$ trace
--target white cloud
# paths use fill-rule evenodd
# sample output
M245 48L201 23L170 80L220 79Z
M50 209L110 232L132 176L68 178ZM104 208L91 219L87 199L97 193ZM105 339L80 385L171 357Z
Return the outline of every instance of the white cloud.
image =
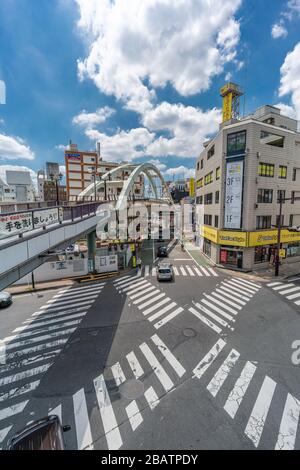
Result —
M0 161L7 160L16 160L20 159L33 160L35 157L34 152L25 144L24 140L19 137L8 136L4 134L0 134Z
M162 164L159 160L151 159L147 162L152 164L154 165L162 172L163 172L167 169L167 165L163 163Z
M68 149L68 145L58 144L60 145L56 145L55 148L57 150L64 151Z
M286 96L286 95L291 97L291 104L295 111L297 120L300 120L300 41L291 52L289 52L285 58L284 62L280 69L281 75L279 94L280 97Z
M276 39L280 38L281 37L286 37L288 33L286 28L283 24L275 23L272 28L271 33L273 38Z
M32 169L25 166L14 165L10 165L8 164L6 165L0 165L0 179L4 181L6 184L6 171L20 171L29 172L33 183L34 187L37 188L37 173L33 170Z
M290 10L291 14L295 14L300 15L300 0L289 0L288 3L288 9Z
M155 89L170 83L182 96L188 96L207 90L210 86L212 78L222 72L226 63L235 60L236 51L240 36L239 22L234 17L242 0L214 0L213 4L207 0L146 0L142 1L138 0L100 0L76 0L80 11L79 27L89 48L89 55L78 62L79 78L91 78L100 90L121 100L131 109L143 113L151 108L155 99Z
M287 116L293 119L297 119L297 116L296 111L294 107L281 102L274 105L275 107L279 108L284 116Z
M60 165L59 167L59 171L64 177L66 174L66 169L65 165Z
M94 113L89 113L88 114L86 110L84 110L79 114L73 118L72 122L75 124L89 128L91 128L96 125L104 122L115 113L115 110L107 106L106 106L102 108L98 108Z
M0 125L4 125L5 122L3 118L0 118Z
M173 176L181 177L185 179L190 177L194 177L195 175L195 169L188 168L182 165L175 168L170 168L164 172L164 175L169 176Z

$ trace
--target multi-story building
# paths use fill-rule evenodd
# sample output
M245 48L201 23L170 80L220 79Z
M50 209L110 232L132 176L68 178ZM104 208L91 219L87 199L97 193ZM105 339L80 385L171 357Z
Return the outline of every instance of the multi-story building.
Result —
M46 162L46 175L48 180L50 180L58 177L60 172L59 169L59 164L55 162Z
M219 132L213 139L205 143L196 165L196 199L198 218L197 236L199 245L203 252L215 263L249 270L266 265L274 259L278 235L279 213L280 209L279 198L291 198L300 196L300 134L297 130L297 121L281 114L278 108L266 105L259 108L254 113L240 120L230 119L221 124ZM282 248L285 248L286 261L300 260L300 233L288 231L288 227L300 225L300 201L291 200L282 204L281 231Z
M2 198L3 202L31 202L35 201L35 191L31 177L30 172L26 171L6 171L6 183L2 187Z

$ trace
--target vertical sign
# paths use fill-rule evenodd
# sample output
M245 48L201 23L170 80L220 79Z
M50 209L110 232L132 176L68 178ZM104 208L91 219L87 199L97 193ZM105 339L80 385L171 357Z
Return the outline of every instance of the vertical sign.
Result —
M192 178L191 176L189 183L189 195L192 199L193 198L195 197L195 178Z
M224 228L233 229L240 229L242 224L242 203L243 181L243 173L244 161L242 160L227 162L226 169L226 179L225 202Z

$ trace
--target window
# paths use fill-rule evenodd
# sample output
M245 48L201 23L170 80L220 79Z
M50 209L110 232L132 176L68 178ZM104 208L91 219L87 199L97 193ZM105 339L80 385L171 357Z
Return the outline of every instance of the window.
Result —
M292 191L291 194L291 204L294 204L295 192L296 191Z
M204 180L204 184L207 185L213 182L213 172L208 173L206 176L205 174Z
M258 203L272 203L273 197L273 190L269 189L258 189L257 202Z
M220 195L219 191L216 191L215 196L215 203L218 204L219 202L219 193Z
M260 139L260 143L272 146L281 147L281 148L284 147L284 139L286 139L282 136L271 133L261 130Z
M272 116L271 118L269 118L263 121L265 123L273 125L275 124L275 120Z
M204 160L202 158L201 161L201 169L203 169Z
M212 215L205 214L204 217L204 224L207 225L212 225Z
M256 229L266 229L271 228L271 216L257 216L256 219Z
M280 197L281 199L285 199L285 194L286 194L285 190L278 190L277 193L277 203L281 202L280 201ZM285 201L283 200L282 203L285 203Z
M196 204L202 204L203 202L203 196L202 195L197 197L196 198Z
M293 225L293 215L292 213L289 217L289 227L292 227Z
M213 202L213 193L207 193L209 194L205 194L204 197L204 204L207 205L211 205Z
M202 188L203 186L203 177L199 179L198 179L196 184L197 188Z
M228 134L227 139L227 154L228 156L239 155L245 154L246 146L246 131L239 131L241 132L231 133L233 134Z
M219 220L219 216L217 215L215 215L215 221L214 225L217 229L219 224L219 222L218 224Z
M274 171L275 165L273 164L259 162L258 174L259 176L270 177L274 177Z
M220 179L220 168L219 166L216 170L216 180Z
M197 171L199 171L199 162L197 162Z
M278 214L276 217L276 225L278 228L280 216ZM281 228L284 224L284 215L281 215L281 223L280 221Z
M295 168L293 168L293 172L292 181L296 181L297 169Z
M279 172L278 177L281 179L286 179L287 177L287 167L285 166L280 165L279 168Z
M208 150L207 155L207 159L210 159L215 153L215 147L214 145Z

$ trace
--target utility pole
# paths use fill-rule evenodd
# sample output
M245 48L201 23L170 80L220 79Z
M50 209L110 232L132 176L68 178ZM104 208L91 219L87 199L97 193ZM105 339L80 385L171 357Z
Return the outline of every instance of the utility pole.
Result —
M281 190L279 193L279 217L277 229L277 246L275 262L275 277L279 276L280 257L281 239L281 229L282 223L281 225L282 213L282 208L283 200Z

